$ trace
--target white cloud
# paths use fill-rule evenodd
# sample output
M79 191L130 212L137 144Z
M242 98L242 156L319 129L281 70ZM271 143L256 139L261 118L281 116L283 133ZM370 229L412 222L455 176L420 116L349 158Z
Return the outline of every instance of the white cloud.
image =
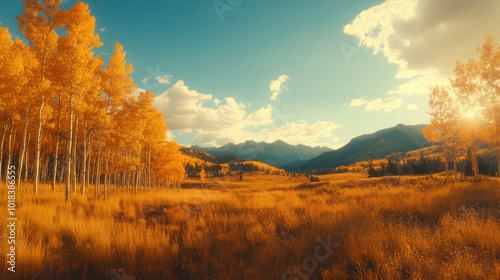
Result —
M290 78L286 75L282 75L277 78L279 79L273 80L271 81L269 87L272 94L270 99L273 101L277 100L280 94L287 88L284 87L284 83Z
M247 118L248 124L254 127L256 127L262 125L269 125L272 123L273 113L273 107L270 105L266 106L268 107L264 107L254 112L249 114Z
M98 30L100 30L100 32L105 32L107 28L106 27L102 27Z
M352 107L360 107L366 104L367 103L369 102L363 98L358 98L356 99L351 100L350 105Z
M216 119L217 113L215 109L204 106L204 103L213 99L212 95L200 93L189 89L182 80L180 80L168 90L155 98L154 104L157 109L164 114L166 122L172 130L179 130L206 129L212 126Z
M158 83L163 84L168 84L172 83L170 81L172 77L172 75L167 75L169 74L165 75L157 76L155 79Z
M258 140L261 141L272 142L276 140L281 140L294 145L302 144L310 146L326 146L331 147L335 146L335 143L340 141L339 137L334 136L333 131L341 126L332 122L322 121L310 124L304 121L297 121L284 124L281 126L273 128L268 128L261 130L258 134Z
M142 80L143 83L145 83L149 82L152 78L153 77L148 76L146 78L145 76Z
M498 28L498 16L500 12L500 1L490 0L462 1L452 0L386 0L385 2L361 12L353 21L344 27L344 32L357 38L362 45L376 53L382 53L390 62L398 65L397 78L418 78L418 81L407 81L403 83L389 94L411 95L429 93L428 85L441 84L446 82L445 77L451 77L457 60L465 61L469 58L477 56L476 50L482 43L484 34L490 34L496 38L500 38L500 28Z
M418 105L414 104L410 104L406 106L406 109L409 111L417 110L419 108Z
M173 130L186 131L196 130L205 132L214 131L225 131L248 127L249 126L256 127L270 124L272 120L272 106L263 107L256 111L248 113L245 104L238 102L232 97L228 97L221 101L209 94L205 94L189 89L181 79L167 91L156 97L154 105L161 112L165 115L165 121Z
M254 111L249 111L246 105L231 97L226 97L221 101L209 94L200 93L190 89L180 80L167 91L156 97L154 104L157 109L164 114L167 125L175 132L194 131L195 135L192 144L203 146L219 146L229 142L240 143L249 140L271 142L279 139L294 144L304 144L314 146L332 146L340 140L333 134L334 130L340 126L331 122L320 122L309 124L304 121L291 121L288 114L283 118L277 118L277 113L271 104Z
M350 104L351 107L360 107L364 106L364 112L377 112L375 111L391 112L402 107L402 98L391 97L383 99L379 98L370 101L363 98L353 99Z
M427 95L431 90L435 86L440 85L444 85L447 83L448 79L442 75L436 74L434 75L423 75L409 80L402 83L395 89L388 92L389 95L414 96L419 95Z

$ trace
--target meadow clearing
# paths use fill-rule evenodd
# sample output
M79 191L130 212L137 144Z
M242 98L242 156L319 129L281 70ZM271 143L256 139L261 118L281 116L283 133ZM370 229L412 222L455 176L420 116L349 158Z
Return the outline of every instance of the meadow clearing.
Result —
M16 252L16 273L7 271L6 253L2 253L0 259L4 265L0 279L311 279L500 279L500 182L494 179L475 182L445 183L441 176L367 178L366 174L350 173L319 176L320 182L310 183L306 176L267 175L255 173L244 175L242 183L235 177L185 181L181 190L168 189L129 194L120 191L106 201L77 197L65 204L63 186L52 192L49 186L42 186L37 197L18 190ZM6 230L2 229L1 252L7 252ZM2 208L0 216L5 222L8 213ZM6 190L2 188L0 197L6 198Z

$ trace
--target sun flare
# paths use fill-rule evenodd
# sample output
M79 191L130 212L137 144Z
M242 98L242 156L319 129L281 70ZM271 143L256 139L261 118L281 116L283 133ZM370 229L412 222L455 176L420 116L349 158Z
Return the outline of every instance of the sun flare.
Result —
M464 113L463 115L468 119L477 119L481 117L484 109L482 106L476 105L468 108L464 108Z

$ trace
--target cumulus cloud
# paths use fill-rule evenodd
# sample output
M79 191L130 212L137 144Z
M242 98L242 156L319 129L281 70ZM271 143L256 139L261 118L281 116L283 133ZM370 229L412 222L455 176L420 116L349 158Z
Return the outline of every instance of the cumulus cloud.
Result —
M163 84L170 84L171 82L172 75L160 75L162 76L157 76L155 79L158 83Z
M284 83L290 78L286 75L282 75L277 78L279 79L273 80L271 81L269 87L272 94L270 99L273 101L277 100L280 94L287 88L284 87Z
M250 126L255 127L269 125L272 121L272 106L263 107L254 112L247 112L245 104L238 102L232 97L228 97L221 101L209 94L200 93L194 90L190 90L183 80L180 80L168 90L160 95L156 97L154 104L157 109L164 114L166 123L170 126L172 130L185 131L189 131L196 130L205 132L227 130Z
M106 31L108 29L106 27L103 27L99 28L99 29L101 33Z
M254 127L261 125L268 125L272 123L273 114L273 107L270 105L266 106L268 107L264 107L254 112L249 114L247 118L248 124Z
M275 110L272 105L268 105L252 112L241 102L232 97L226 97L222 101L209 94L205 94L189 89L181 79L167 91L156 97L154 104L157 109L164 114L165 120L173 132L196 132L192 144L203 146L219 146L230 142L239 143L249 140L271 142L279 139L294 144L304 144L314 146L331 146L340 140L333 134L334 130L340 126L332 122L318 122L310 124L304 121L293 121L288 114L284 117Z
M437 83L445 82L444 78L452 75L456 60L464 60L477 55L476 49L482 42L483 34L490 34L500 39L500 28L498 28L498 16L500 12L500 1L490 0L478 0L474 1L460 0L407 0L403 1L395 0L387 0L383 3L370 8L362 12L350 23L344 27L344 32L357 38L362 45L376 53L382 53L390 62L398 65L397 78L420 78L424 84L432 80ZM413 86L417 82L406 82L390 93L406 95L419 94L421 90L415 90Z
M391 112L402 107L402 98L390 97L384 99L378 98L374 100L368 100L361 98L351 100L350 105L352 107L364 107L364 112L375 112L380 111L387 112Z
M205 107L204 103L213 99L213 96L209 94L198 93L197 91L191 90L186 86L182 80L180 80L168 90L155 98L154 104L157 109L164 114L166 123L168 124L171 129L188 131L194 129L206 129L212 127L214 122L216 121L217 111L213 108Z

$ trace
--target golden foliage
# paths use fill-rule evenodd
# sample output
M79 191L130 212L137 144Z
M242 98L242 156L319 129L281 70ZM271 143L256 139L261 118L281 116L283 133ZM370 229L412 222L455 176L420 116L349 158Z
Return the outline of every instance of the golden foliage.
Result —
M95 53L95 49L103 45L96 30L96 20L92 15L88 4L77 2L66 10L62 8L60 0L21 0L24 4L23 14L17 17L20 28L30 45L26 46L21 39L12 40L7 28L0 28L0 127L1 131L0 156L7 158L7 165L15 164L19 172L18 181L19 186L23 181L33 181L36 194L39 182L52 181L53 189L58 182L66 181L66 200L81 184L81 194L85 195L85 188L92 184L96 186L95 198L101 195L99 184L104 183L104 198L108 196L110 186L125 185L128 191L133 186L136 191L142 187L149 188L181 181L185 177L177 145L166 141L167 127L160 112L153 107L154 95L149 92L136 93L136 87L131 76L134 67L125 60L126 53L119 43L115 43L115 51L108 64ZM5 168L1 160L0 170Z
M429 141L441 144L444 150L446 167L450 156L456 161L458 156L457 149L470 149L473 172L475 176L479 175L477 157L478 148L484 143L494 146L497 151L498 173L500 173L500 89L500 46L494 42L493 36L485 35L483 44L478 50L479 58L472 58L465 62L457 61L453 77L450 81L456 101L448 90L442 87L436 87L432 90L429 101L431 120L431 125L424 130L424 135Z

